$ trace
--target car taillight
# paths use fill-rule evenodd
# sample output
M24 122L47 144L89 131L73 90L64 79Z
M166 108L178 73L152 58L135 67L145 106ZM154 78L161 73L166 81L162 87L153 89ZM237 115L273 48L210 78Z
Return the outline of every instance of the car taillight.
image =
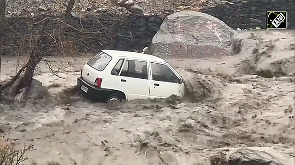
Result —
M100 88L101 87L102 79L103 78L96 78L95 83L96 87Z

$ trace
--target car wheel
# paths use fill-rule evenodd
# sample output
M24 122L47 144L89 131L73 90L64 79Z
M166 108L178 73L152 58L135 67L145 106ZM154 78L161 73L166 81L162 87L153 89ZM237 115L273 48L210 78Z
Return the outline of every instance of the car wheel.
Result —
M106 100L107 103L117 103L121 102L122 99L118 96L120 95L114 94L112 94L108 96Z

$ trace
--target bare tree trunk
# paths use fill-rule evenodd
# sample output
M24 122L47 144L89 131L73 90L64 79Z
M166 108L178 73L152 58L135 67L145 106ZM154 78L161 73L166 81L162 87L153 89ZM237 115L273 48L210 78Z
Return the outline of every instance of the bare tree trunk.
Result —
M6 1L7 0L0 0L0 21L3 22L4 22L5 16Z
M19 92L21 89L25 89L24 97L26 97L27 92L28 94L29 88L31 83L35 68L40 61L42 60L43 56L41 49L44 40L43 37L45 29L49 21L50 20L46 19L41 30L38 35L33 47L32 47L29 58L27 62L18 72L11 80L1 86L0 87L0 92L4 89L9 88L9 94L11 97L15 97Z
M70 15L75 3L75 0L69 0L69 1L66 7L66 12L65 13L66 15Z
M13 86L10 94L13 96L14 96L18 93L20 89L26 88L26 90L27 90L31 83L35 68L41 60L42 60L43 56L41 49L44 39L44 32L46 27L48 23L48 19L46 19L40 32L35 42L35 44L31 51L28 62L26 63L28 64L24 72L24 75L20 77L19 81Z
M2 47L4 35L5 25L4 26L5 20L5 12L6 0L0 0L0 77L1 75L1 63L2 51ZM1 90L0 92L0 99L1 97Z
M108 34L112 36L111 39L110 43L108 45L108 49L113 49L115 48L116 40L116 34L118 33L120 26L120 22L116 22L111 26L110 30L110 34Z

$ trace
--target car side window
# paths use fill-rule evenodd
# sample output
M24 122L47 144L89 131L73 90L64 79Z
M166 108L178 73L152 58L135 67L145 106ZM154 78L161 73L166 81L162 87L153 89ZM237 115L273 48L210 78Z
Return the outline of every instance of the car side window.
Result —
M159 64L153 63L151 65L152 72L152 76L153 80L157 81L170 82L175 83L179 83L179 79L169 67L163 64Z
M114 67L111 72L112 75L119 75L120 70L123 63L124 59L120 59Z
M148 78L147 67L147 62L143 61L131 60L126 60L123 65L123 67L120 76L132 77L135 78L146 79Z
M126 59L123 64L122 69L120 76L127 76L128 78L129 74L128 67L128 62Z

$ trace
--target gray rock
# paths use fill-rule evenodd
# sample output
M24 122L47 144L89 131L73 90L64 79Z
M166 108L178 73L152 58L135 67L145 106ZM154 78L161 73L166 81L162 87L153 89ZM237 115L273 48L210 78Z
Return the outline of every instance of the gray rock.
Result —
M233 42L232 47L232 51L234 55L239 54L241 52L242 46L242 40L240 39L234 39Z
M128 10L129 11L132 13L137 14L143 14L144 12L142 8L139 6L136 5L129 7Z
M39 12L42 12L47 11L47 8L44 6L39 6L38 9Z
M135 2L133 1L135 0L127 0L124 4L124 6L133 6Z
M122 5L125 4L128 0L119 0L115 3Z
M204 13L192 11L181 11L168 16L164 21L156 35L153 37L150 53L157 56L169 56L190 58L211 57L218 57L227 55L231 55L233 38L235 34L235 31L220 20L214 17Z
M236 164L243 165L284 165L277 160L271 155L265 152L261 151L246 149L241 149L231 154L228 160L228 164L231 165L238 165Z
M133 1L135 0L118 0L116 3L121 6L128 7L133 6L135 2Z

